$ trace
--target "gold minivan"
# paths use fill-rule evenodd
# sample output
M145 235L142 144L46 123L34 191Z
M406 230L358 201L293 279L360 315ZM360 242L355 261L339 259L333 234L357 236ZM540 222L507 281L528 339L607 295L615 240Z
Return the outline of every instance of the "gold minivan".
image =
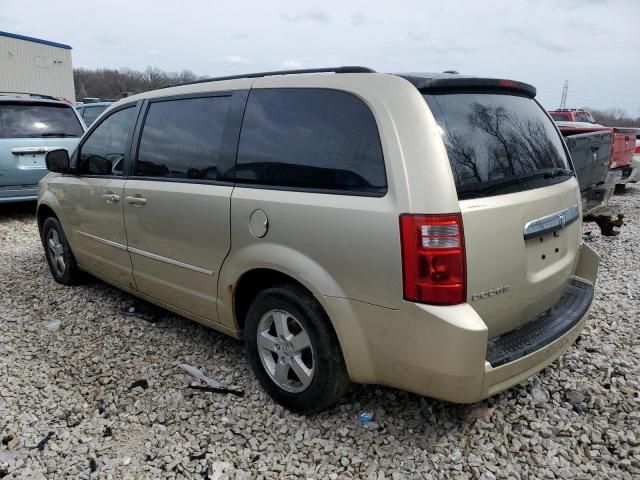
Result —
M451 74L381 74L360 66L222 77L144 93L116 102L97 119L71 155L61 149L47 153L48 174L39 185L38 222L47 260L56 281L70 285L81 281L83 271L153 303L245 341L250 364L263 387L278 403L298 412L315 412L336 402L352 382L387 385L454 402L475 402L522 381L558 358L579 335L591 306L599 258L582 240L580 192L564 141L551 119L535 99L536 89L524 83Z

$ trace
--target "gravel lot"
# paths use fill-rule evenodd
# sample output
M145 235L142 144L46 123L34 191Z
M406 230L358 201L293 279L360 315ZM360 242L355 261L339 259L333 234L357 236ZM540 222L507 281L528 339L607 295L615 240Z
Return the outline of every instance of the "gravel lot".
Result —
M51 279L39 241L32 205L0 207L0 479L78 478L482 478L640 478L640 185L613 199L611 207L625 214L628 222L618 237L602 237L595 226L586 238L602 257L595 305L582 339L557 362L526 383L479 404L461 407L386 388L356 385L339 406L316 417L296 416L271 402L251 374L240 343L190 321L144 305L132 297L97 281L73 289L58 285ZM187 389L190 380L177 366L184 362L202 369L211 377L245 391L245 397ZM375 422L360 425L354 418L362 410L375 412ZM134 316L125 314L131 306L136 309ZM131 388L140 379L144 385ZM62 326L53 332L57 320Z

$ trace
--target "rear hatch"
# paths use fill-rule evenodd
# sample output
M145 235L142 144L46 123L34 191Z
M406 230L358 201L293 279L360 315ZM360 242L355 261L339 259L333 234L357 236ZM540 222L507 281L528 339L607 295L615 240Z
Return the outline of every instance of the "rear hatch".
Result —
M0 185L22 187L36 184L46 174L45 153L50 149L63 148L71 151L75 148L84 129L72 107L64 103L23 100L18 101L0 102Z
M457 190L463 222L467 268L467 300L487 324L490 338L512 330L553 306L561 296L576 263L581 236L578 185L572 170L565 145L553 122L534 98L535 88L517 82L479 79L461 79L449 81L435 81L422 92L442 132Z

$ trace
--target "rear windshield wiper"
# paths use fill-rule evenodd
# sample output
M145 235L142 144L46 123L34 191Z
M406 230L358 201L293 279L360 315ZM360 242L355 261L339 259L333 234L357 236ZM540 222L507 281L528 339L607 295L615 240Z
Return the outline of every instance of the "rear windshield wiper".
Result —
M47 132L40 134L40 137L78 137L76 136L78 135L61 132Z
M548 179L563 176L574 176L575 174L572 170L560 168L554 168L550 169L545 169L544 171L534 172L524 175L510 177L503 181L496 183L485 188L478 189L462 190L458 193L461 197L480 196L484 196L497 190L515 185L542 178Z

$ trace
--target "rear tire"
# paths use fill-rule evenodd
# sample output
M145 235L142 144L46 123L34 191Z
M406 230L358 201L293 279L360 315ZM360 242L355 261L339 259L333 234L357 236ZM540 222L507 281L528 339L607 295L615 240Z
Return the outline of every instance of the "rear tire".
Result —
M626 190L626 184L616 184L614 188L614 194L623 194Z
M43 222L42 231L42 241L45 251L45 256L51 272L56 282L65 285L76 285L82 282L85 278L84 274L79 268L67 240L60 222L54 217L49 217Z
M337 337L324 311L314 298L303 288L292 285L282 285L263 290L255 298L249 308L245 324L245 341L249 362L262 387L276 402L295 412L310 414L326 408L334 404L344 395L350 384L344 361Z

